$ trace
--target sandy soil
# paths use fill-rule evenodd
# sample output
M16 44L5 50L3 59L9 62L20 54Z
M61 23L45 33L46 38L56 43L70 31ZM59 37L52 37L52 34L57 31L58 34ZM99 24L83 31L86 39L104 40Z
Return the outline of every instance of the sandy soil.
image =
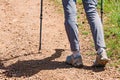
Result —
M53 4L50 0L44 0L44 9L43 22L42 43L42 49L40 53L38 52L39 42L39 24L40 4L39 0L33 1L35 0L0 0L0 52L0 80L120 80L120 73L116 68L112 67L109 66L109 64L104 68L93 68L91 67L92 63L95 58L94 49L92 45L91 47L91 36L85 36L80 33L81 47L81 52L83 56L84 67L80 69L79 68L75 68L71 66L64 63L65 59L67 55L70 55L70 50L69 45L64 27L64 19L63 12L59 13L58 10L57 6Z

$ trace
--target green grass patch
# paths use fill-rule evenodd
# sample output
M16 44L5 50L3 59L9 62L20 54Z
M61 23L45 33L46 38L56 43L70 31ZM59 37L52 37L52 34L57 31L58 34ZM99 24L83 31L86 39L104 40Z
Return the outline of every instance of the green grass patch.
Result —
M104 0L104 10L105 12L104 13L107 18L107 21L106 19L104 23L105 35L106 42L108 49L109 47L108 53L109 57L114 58L120 59L120 2L119 4L120 0L111 0L113 1L109 0Z

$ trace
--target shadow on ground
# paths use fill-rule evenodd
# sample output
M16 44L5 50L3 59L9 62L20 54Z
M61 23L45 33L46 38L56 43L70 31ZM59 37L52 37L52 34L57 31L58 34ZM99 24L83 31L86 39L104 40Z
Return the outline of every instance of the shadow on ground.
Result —
M4 69L6 71L2 73L4 74L4 75L8 77L19 77L24 76L29 77L36 74L42 70L51 70L65 68L71 68L73 67L64 63L66 62L53 61L56 59L54 58L59 58L64 50L62 49L55 49L56 52L52 55L49 57L45 58L41 60L31 60L23 61L19 61L6 67L5 68L3 62L0 66L0 69ZM81 69L91 70L95 72L105 71L104 70L104 68L94 68L90 66L85 66L82 68Z

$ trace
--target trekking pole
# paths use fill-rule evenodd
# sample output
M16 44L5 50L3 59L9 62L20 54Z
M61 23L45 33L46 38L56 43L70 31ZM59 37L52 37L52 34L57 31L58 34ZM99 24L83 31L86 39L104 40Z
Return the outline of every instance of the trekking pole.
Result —
M104 5L103 0L101 0L101 20L103 24L103 11Z
M39 52L41 50L41 46L42 38L42 18L43 6L43 0L41 0L40 8L41 6L40 11L40 35L39 48Z

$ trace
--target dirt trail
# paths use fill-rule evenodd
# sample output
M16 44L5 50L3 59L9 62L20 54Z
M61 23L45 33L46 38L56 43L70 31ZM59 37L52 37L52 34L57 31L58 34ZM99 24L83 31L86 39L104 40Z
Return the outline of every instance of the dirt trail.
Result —
M70 50L69 45L65 31L64 26L64 18L62 13L58 13L57 11L57 7L53 3L48 0L44 0L44 4L43 27L42 45L42 49L41 53L38 53L39 39L39 24L40 4L39 0L33 1L35 0L0 0L0 52L0 80L120 80L120 73L114 68L109 66L109 63L106 68L93 68L91 67L92 63L96 56L92 54L94 51L90 45L89 46L90 42L88 41L92 38L90 36L86 37L80 34L81 44L81 51L83 55L83 61L85 66L81 69L72 67L71 66L64 63L65 59L67 55L70 55Z

